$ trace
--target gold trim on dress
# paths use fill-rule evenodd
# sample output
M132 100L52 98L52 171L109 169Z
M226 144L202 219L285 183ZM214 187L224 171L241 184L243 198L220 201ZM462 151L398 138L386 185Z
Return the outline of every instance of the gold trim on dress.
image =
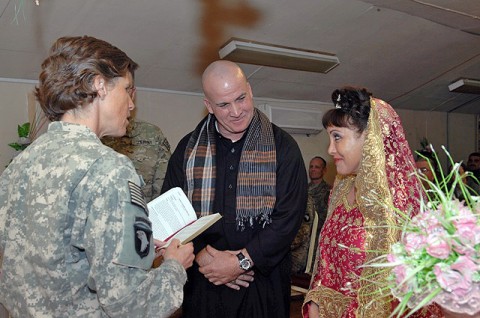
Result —
M349 304L353 301L353 298L344 295L332 289L322 286L318 286L318 289L315 290L308 293L304 301L304 305L305 304L311 301L318 305L319 309L319 318L324 318L341 317L347 308Z

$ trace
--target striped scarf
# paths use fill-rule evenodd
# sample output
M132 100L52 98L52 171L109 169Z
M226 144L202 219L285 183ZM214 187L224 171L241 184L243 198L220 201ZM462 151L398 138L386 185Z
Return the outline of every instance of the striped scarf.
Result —
M236 220L237 230L244 230L247 225L253 228L256 221L263 227L271 222L271 215L276 199L276 152L272 126L267 117L255 108L255 113L247 133L240 160L237 182L236 203ZM215 190L216 169L215 118L210 113L197 127L192 134L186 147L184 166L186 173L186 182L185 186L187 195L199 217L212 213Z

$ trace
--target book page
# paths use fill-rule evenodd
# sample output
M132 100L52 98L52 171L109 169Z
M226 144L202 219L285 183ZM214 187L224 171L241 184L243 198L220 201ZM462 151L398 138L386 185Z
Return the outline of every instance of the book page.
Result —
M222 217L219 213L215 213L210 215L204 216L198 219L192 223L188 225L182 229L177 233L171 237L168 241L169 243L174 237L180 240L181 244L186 244L192 240L221 218ZM168 242L166 246L164 247L168 246Z
M195 221L197 218L196 214L189 200L181 188L177 187L171 189L148 203L149 217L152 223L153 237L163 241L187 225Z

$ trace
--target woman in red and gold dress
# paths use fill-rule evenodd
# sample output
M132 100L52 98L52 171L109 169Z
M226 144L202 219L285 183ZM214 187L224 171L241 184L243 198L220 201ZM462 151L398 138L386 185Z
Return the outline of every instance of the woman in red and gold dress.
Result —
M399 232L396 226L397 218L391 206L407 213L417 213L419 209L419 198L421 186L414 174L414 160L406 139L399 117L390 105L383 101L372 97L366 89L347 87L333 92L332 97L335 107L324 115L323 124L329 134L330 142L328 152L333 158L338 172L330 198L327 218L320 235L315 268L310 287L302 309L304 317L340 318L361 317L377 318L388 317L397 303L389 294L390 290L384 290L384 298L379 293L379 286L386 281L388 274L385 270L362 266L382 254L388 252L391 245L399 239ZM443 317L437 306L419 312L420 317Z

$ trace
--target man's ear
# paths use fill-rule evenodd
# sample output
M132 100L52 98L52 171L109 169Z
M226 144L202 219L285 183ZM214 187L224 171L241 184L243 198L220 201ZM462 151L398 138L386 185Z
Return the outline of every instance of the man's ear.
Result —
M204 103L204 104L210 114L213 114L213 108L210 102L207 98L205 98L203 99Z
M249 82L247 82L248 92L251 98L252 96L253 98L253 95L251 87Z
M107 92L106 88L106 84L104 78L98 75L94 78L94 88L97 92L97 93L101 100L102 99L106 96Z

